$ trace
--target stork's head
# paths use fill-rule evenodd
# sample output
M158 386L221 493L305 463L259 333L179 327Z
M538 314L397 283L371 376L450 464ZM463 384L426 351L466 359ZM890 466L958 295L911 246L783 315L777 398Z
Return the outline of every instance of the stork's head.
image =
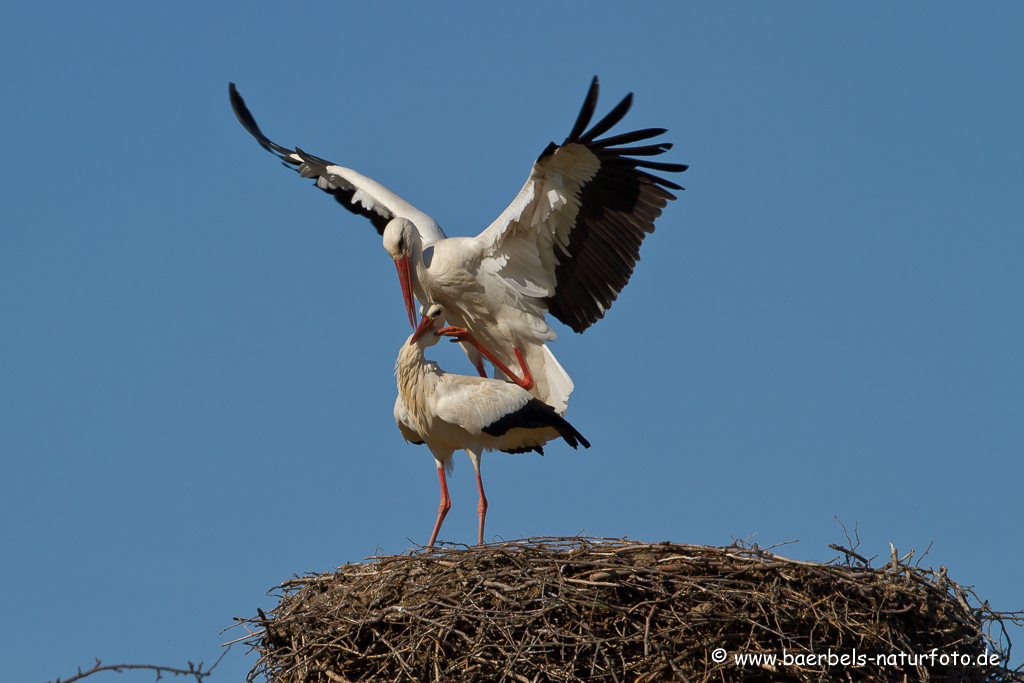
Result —
M441 339L436 332L444 327L446 317L444 308L439 304L430 304L426 309L420 323L410 337L408 342L410 345L420 342L422 346L427 347L434 345Z
M395 262L411 327L416 327L414 320L414 307L412 285L411 260L414 245L419 243L419 234L414 224L406 218L395 218L388 223L383 234L383 245Z

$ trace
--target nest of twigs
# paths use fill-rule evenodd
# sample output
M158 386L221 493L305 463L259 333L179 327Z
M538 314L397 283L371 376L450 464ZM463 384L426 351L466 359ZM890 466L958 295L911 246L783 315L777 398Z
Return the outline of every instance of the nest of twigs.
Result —
M825 564L791 560L746 544L714 547L574 537L532 539L470 548L444 547L369 558L366 564L348 564L333 573L290 579L277 588L281 603L268 614L241 621L250 632L247 642L261 655L248 680L263 678L274 683L320 682L471 681L607 681L616 683L658 681L808 681L835 680L1024 681L1022 669L1008 669L1009 642L1002 628L1004 619L1021 623L1021 613L995 613L970 590L948 579L944 572L908 565L913 556L896 557L878 569L852 550L834 545L842 557Z

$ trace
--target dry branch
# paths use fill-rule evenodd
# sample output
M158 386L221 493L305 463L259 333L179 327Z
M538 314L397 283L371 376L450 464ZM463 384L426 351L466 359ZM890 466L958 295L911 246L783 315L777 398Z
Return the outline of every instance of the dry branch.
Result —
M129 670L147 670L155 672L157 680L162 679L165 673L175 676L190 676L195 678L198 683L202 683L203 679L211 675L213 671L230 649L229 644L214 664L204 671L202 661L197 665L190 661L188 663L188 669L147 664L127 664L105 665L96 657L94 667L84 671L79 666L77 673L66 679L58 677L54 683L73 683L100 672L109 671L120 673Z

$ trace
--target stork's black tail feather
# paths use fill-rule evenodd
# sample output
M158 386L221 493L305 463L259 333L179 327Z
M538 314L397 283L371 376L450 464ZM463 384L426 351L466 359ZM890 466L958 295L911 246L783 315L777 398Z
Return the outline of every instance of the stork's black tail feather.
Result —
M581 444L586 448L590 447L589 441L566 420L562 417L550 406L536 398L532 398L519 409L502 417L502 418L483 428L484 433L494 436L500 436L515 428L522 428L529 429L550 427L554 428L567 443L575 449Z

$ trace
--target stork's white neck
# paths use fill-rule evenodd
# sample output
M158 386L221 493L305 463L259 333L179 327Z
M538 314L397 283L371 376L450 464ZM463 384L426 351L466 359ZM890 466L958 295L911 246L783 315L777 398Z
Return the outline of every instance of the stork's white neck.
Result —
M410 345L407 341L400 349L395 366L398 392L408 412L414 430L423 433L429 431L434 412L430 409L438 380L445 374L435 362L426 360L424 354L424 344L418 343Z
M429 268L434 250L432 246L424 249L421 239L417 233L410 240L410 274L411 284L414 296L422 303L431 301L429 284L430 278Z

